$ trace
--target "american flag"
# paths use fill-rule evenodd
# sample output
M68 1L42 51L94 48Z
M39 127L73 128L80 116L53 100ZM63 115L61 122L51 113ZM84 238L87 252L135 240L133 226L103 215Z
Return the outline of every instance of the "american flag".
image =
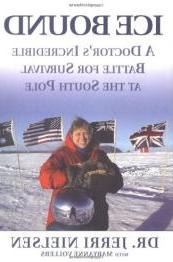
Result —
M27 129L24 131L23 136L24 142L26 146L31 146L43 143L54 141L61 141L63 140L62 123L62 118L60 117L52 117L54 118L49 118L43 119L43 120L29 125Z
M12 146L15 145L13 135L13 131L12 129L13 125L13 121L9 121L1 123L0 124L0 147Z
M164 146L163 139L164 132L166 128L166 122L150 125L140 128L142 129L137 132L136 132L130 136L130 140L132 144L133 145L134 145L136 149L146 148L153 147L159 147Z
M106 120L108 121L104 121L92 122L91 125L93 127L94 131L94 135L98 142L103 143L114 143L114 139L115 125L115 121L113 120Z

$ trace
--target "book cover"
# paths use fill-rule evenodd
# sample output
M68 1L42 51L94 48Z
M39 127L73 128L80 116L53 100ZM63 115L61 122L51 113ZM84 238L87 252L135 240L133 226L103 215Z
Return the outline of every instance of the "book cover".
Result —
M40 2L32 1L24 3L20 0L12 2L7 0L0 11L0 39L1 43L0 54L0 158L0 241L2 248L2 257L11 258L15 255L18 260L29 259L28 255L40 261L56 258L63 261L70 259L101 259L107 261L113 261L118 258L129 261L135 261L144 255L148 258L155 257L160 261L168 256L171 257L171 243L173 236L173 215L172 164L173 152L172 134L173 130L172 107L173 94L172 89L173 78L172 73L172 24L171 1L167 0L163 2L151 1L140 2L135 0L118 2L107 0L90 1L66 0L61 3L55 0ZM52 190L42 190L38 180L40 167L57 147L61 146L72 122L77 117L81 117L92 123L95 130L102 130L96 134L102 142L101 146L111 160L119 166L124 180L124 187L115 194L107 194L106 199L109 206L109 226L106 232L46 232L46 219ZM55 133L43 141L30 134L33 128L41 127L48 129L53 128Z

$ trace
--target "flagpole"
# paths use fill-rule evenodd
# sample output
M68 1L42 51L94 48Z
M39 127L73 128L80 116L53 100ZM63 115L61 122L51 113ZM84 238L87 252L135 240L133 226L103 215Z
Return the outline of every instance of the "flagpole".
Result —
M168 148L167 140L168 128L168 121L165 121L165 133L166 147L165 146L166 150L166 155L165 160L167 166L168 164L169 156L168 155L168 151L169 153ZM161 174L161 181L163 192L165 188L164 185L164 178ZM162 168L161 171L162 173Z
M22 187L22 190L24 190L24 186L22 177L21 168L20 162L19 151L18 145L17 138L14 126L13 119L12 122L12 134L15 141L16 148L17 154L17 156L18 170L20 178L20 182Z
M19 193L22 194L22 198L21 198L21 194L20 196L18 204L19 205L18 207L21 208L21 211L20 213L19 211L19 220L20 222L23 218L23 205L22 208L21 207L20 205L20 198L21 200L23 197L24 189L24 185L22 177L20 162L19 151L17 139L16 132L15 133L16 129L15 131L13 120L12 121L12 135L15 142L17 154L17 155L18 171L20 179L20 183L21 187L18 187L20 188L18 189L23 191Z

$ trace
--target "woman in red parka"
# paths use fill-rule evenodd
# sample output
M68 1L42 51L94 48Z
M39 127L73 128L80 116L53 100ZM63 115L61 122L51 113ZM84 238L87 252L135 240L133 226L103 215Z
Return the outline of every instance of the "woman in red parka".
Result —
M117 166L109 160L105 152L99 149L98 145L94 140L92 127L87 121L81 118L77 118L73 122L69 131L66 137L64 146L56 150L42 166L40 172L39 180L43 189L53 189L53 192L51 202L57 194L62 191L63 188L69 186L73 178L73 174L69 174L69 167L77 165L88 165L88 163L95 163L96 171L100 169L100 167L106 171L107 175L100 175L93 172L93 175L89 176L88 179L82 180L75 186L80 186L88 190L94 202L95 213L90 223L77 229L78 230L107 230L108 226L108 205L106 202L106 193L116 193L123 185L123 179ZM60 224L55 219L49 206L49 209L47 223L47 230L74 230L74 227L66 227Z

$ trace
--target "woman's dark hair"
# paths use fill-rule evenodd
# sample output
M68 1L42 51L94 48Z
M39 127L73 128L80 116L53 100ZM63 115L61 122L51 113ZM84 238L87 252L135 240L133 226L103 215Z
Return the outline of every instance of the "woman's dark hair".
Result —
M90 135L92 136L93 134L93 129L90 123L85 120L85 119L78 117L77 117L72 123L69 131L71 134L76 130L80 128L84 128L88 129Z

